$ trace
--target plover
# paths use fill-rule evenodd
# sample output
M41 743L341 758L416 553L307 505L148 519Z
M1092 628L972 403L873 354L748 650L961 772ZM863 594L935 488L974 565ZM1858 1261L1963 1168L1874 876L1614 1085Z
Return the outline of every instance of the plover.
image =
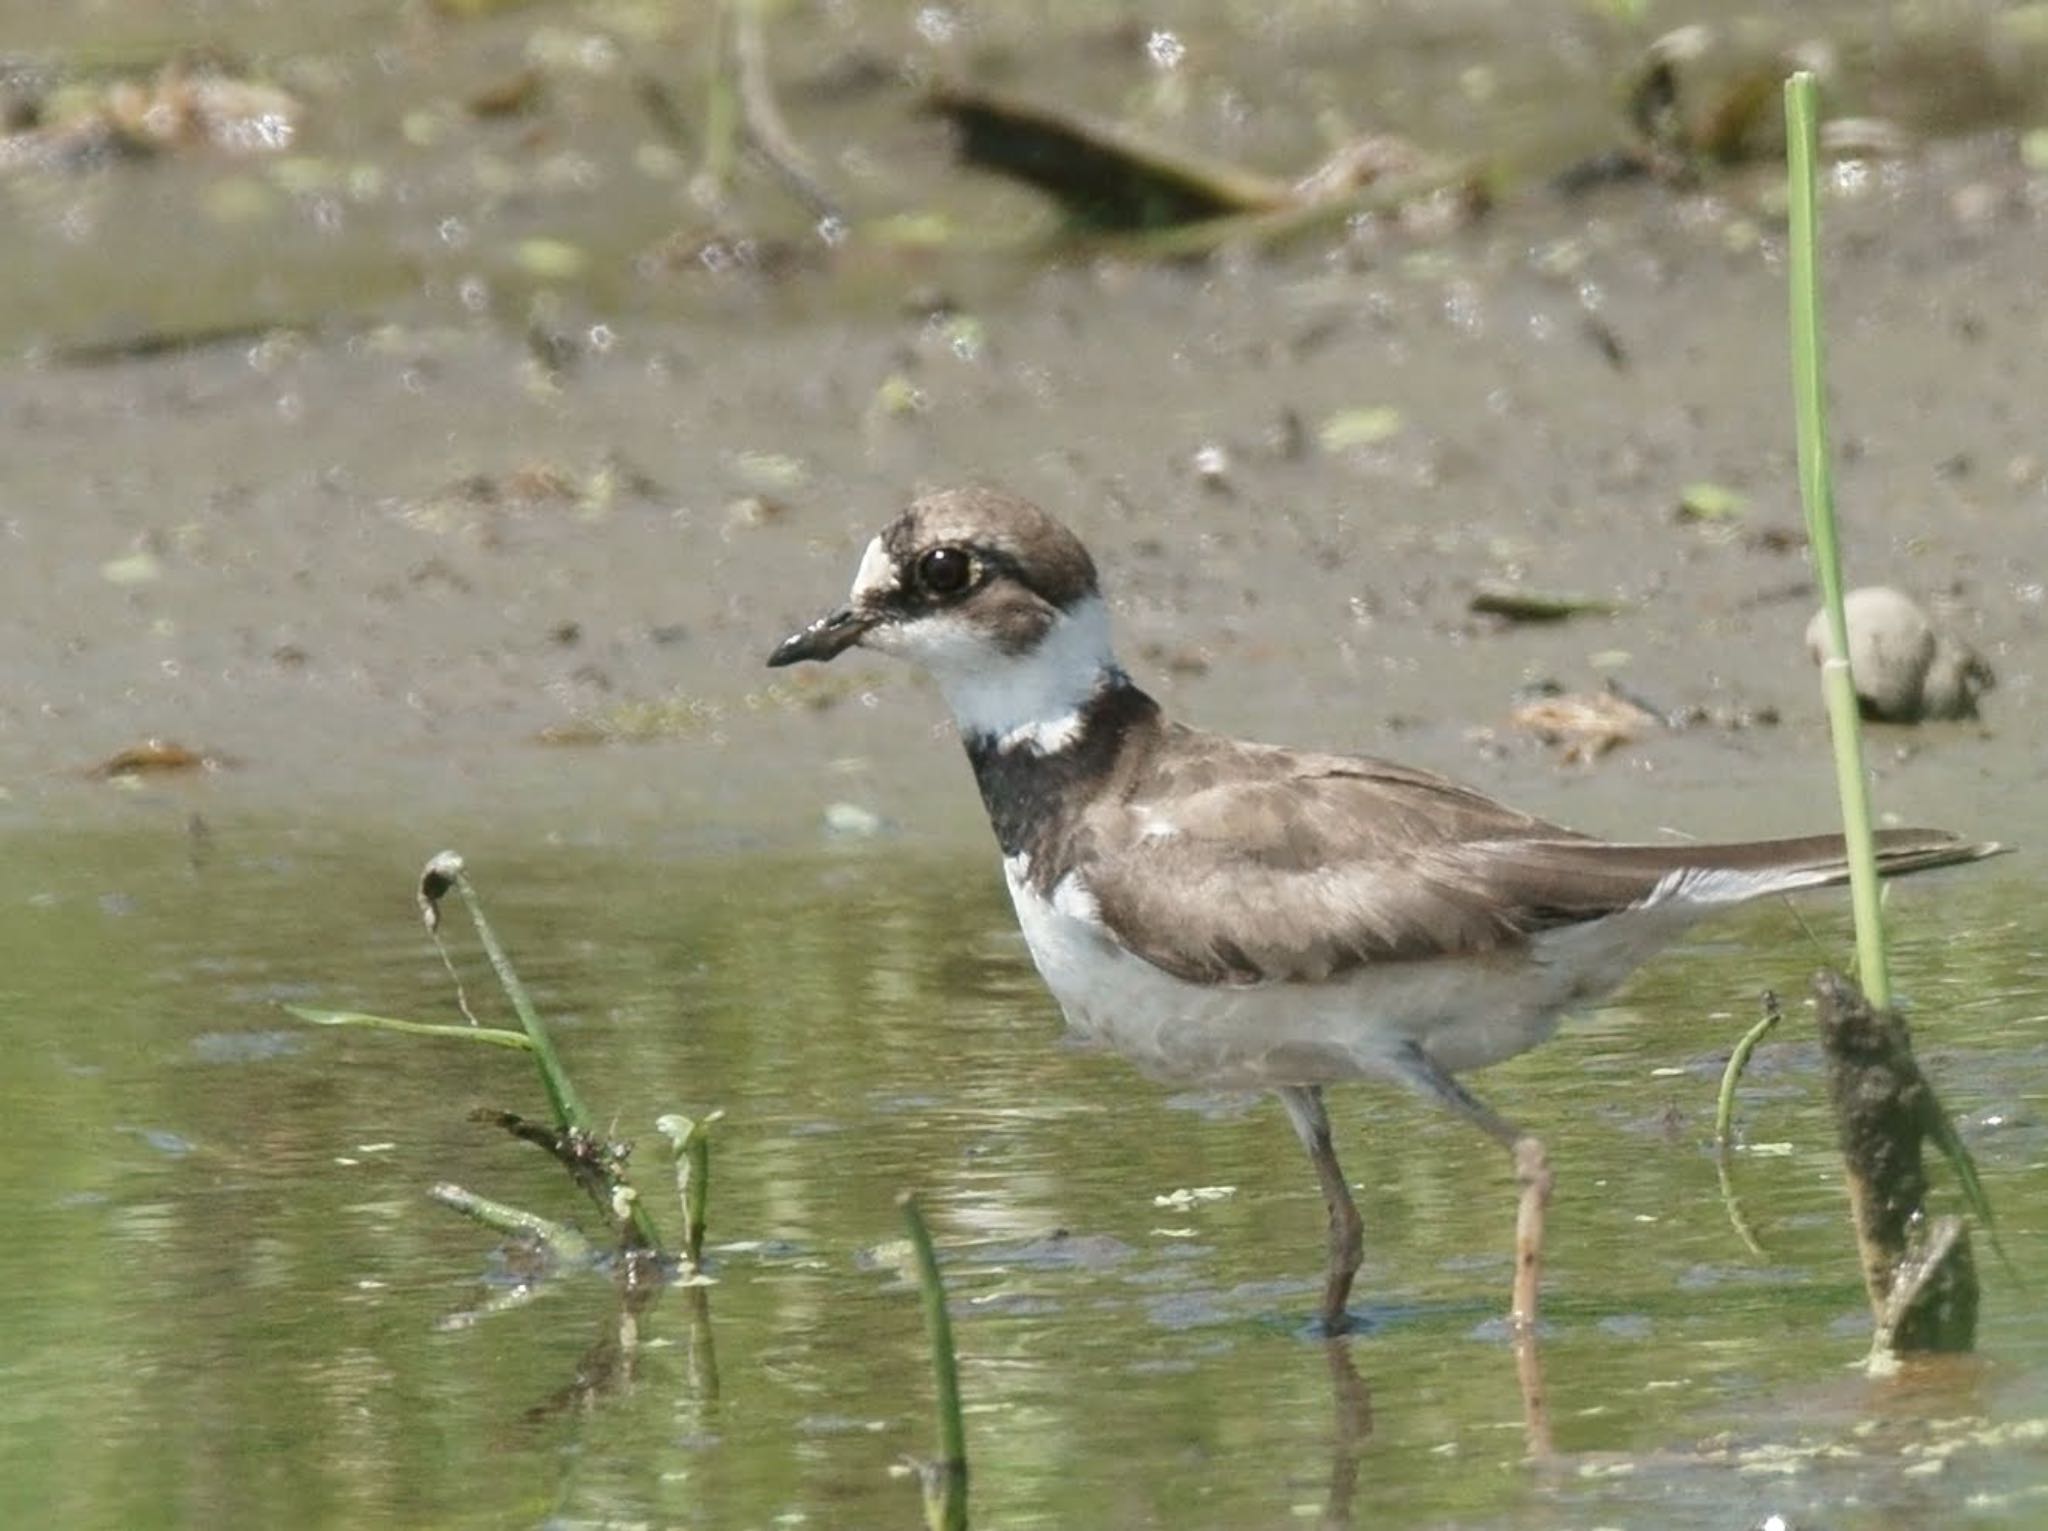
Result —
M1055 517L1004 492L964 488L920 498L867 545L846 604L781 642L768 664L831 659L854 644L909 659L932 675L955 717L1002 854L1004 875L1033 960L1073 1031L1163 1078L1277 1093L1314 1166L1328 1213L1328 1264L1319 1319L1327 1333L1341 1332L1362 1249L1362 1225L1333 1146L1322 1090L1354 1078L1396 1082L1446 1107L1510 1150L1520 1188L1512 1317L1523 1332L1533 1323L1550 1173L1542 1146L1469 1092L1459 1076L1518 1055L1551 1037L1562 1016L1610 994L1635 968L1703 917L1760 897L1847 881L1838 835L1721 844L1606 842L1517 811L1442 776L1377 759L1293 750L1221 737L1172 723L1118 663L1094 561ZM1879 835L1879 870L1892 876L1980 859L2000 849L1939 831L1895 828Z

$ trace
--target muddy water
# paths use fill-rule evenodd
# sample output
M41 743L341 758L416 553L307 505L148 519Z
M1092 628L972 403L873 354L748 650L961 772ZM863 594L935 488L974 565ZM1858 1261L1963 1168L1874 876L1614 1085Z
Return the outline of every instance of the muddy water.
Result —
M1561 203L1531 189L1443 245L1362 236L1344 251L1174 271L856 250L839 270L723 280L638 259L694 219L628 88L636 68L692 79L702 22L664 7L525 7L467 27L375 7L207 12L312 104L295 169L184 160L0 185L0 998L12 1047L0 1094L0 1506L19 1524L914 1524L914 1490L889 1465L929 1447L920 1319L892 1251L898 1190L927 1193L958 1302L980 1518L990 1525L1749 1525L2038 1524L2048 1339L2039 1304L1992 1267L1981 1359L1878 1388L1855 1377L1859 1309L1812 1051L1799 1017L1761 1053L1745 1101L1744 1193L1769 1255L1746 1256L1719 1211L1706 1141L1717 1064L1767 984L1792 994L1847 942L1835 904L1757 911L1703 933L1560 1042L1479 1082L1551 1143L1560 1170L1546 1352L1563 1467L1524 1469L1513 1367L1500 1333L1509 1189L1493 1150L1398 1098L1358 1089L1334 1107L1368 1222L1367 1335L1349 1347L1370 1419L1303 1329L1321 1253L1314 1183L1271 1105L1168 1093L1066 1049L1011 926L966 772L928 689L859 656L794 680L758 669L769 644L842 591L861 541L913 487L981 477L1033 494L1081 526L1109 575L1129 662L1179 714L1258 736L1400 754L1594 830L1800 831L1831 815L1824 735L1798 644L1810 601L1802 558L1763 534L1796 524L1770 177ZM1915 589L2000 669L1984 724L1873 736L1883 810L2034 846L2048 841L2037 689L2047 537L2042 180L1997 133L1838 177L1828 199L1831 338L1852 576ZM934 44L896 13L833 8L774 35L791 115L865 212L928 204L1017 240L1044 228L1029 197L957 179L895 85L855 90L862 56L950 56L1278 169L1316 157L1315 106L1371 100L1422 138L1540 172L1605 141L1617 38L1578 6L1316 8L1241 31L1192 6L1155 19L1189 44L1182 78L1159 79L1125 28L998 15ZM645 1316L630 1369L606 1361L617 1315L595 1278L471 1322L514 1284L491 1239L422 1200L439 1178L570 1215L559 1174L463 1120L469 1105L537 1107L518 1060L292 1026L278 1000L445 1017L447 980L411 915L411 875L444 844L466 850L592 1101L645 1143L657 1113L723 1107L707 1327L672 1299ZM1922 1049L1977 1149L2016 1265L2042 1267L2048 1073L2035 857L1898 889L1899 986L1920 1006ZM1659 704L1783 722L1659 735L1577 768L1504 725L1518 687L1614 677ZM2033 121L1971 14L1919 72L1852 75L1857 105L1927 127L1977 126L1928 77ZM165 22L0 2L0 45L145 58L196 35ZM1482 579L1617 598L1621 615L1501 632L1465 612ZM216 769L124 788L85 770L154 735L208 754ZM471 123L455 104L538 57L549 89L535 119ZM134 358L91 346L283 321L304 329ZM1735 528L1677 524L1677 499L1702 480L1748 496ZM523 237L575 240L583 275L546 286L519 267ZM1382 440L1332 450L1323 425L1380 410Z

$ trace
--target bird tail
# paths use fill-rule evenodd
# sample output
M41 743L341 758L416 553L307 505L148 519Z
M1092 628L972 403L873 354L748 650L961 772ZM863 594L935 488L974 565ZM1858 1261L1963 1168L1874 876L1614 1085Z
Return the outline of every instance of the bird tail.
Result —
M1583 837L1529 839L1488 845L1490 879L1503 903L1520 911L1518 922L1529 931L1567 925L1634 908L1706 909L1735 905L1755 898L1847 883L1849 871L1845 841L1839 834L1721 843L1622 843ZM1901 876L1984 859L2008 849L1998 843L1970 841L1943 830L1897 829L1877 832L1877 862L1881 877Z
M1842 885L1851 879L1846 844L1842 835L1816 835L1796 838L1700 845L1641 847L1644 852L1655 852L1666 869L1647 901L1654 903L1670 898L1702 903L1739 902L1757 896ZM1887 879L1985 859L2011 849L1997 842L1971 841L1946 831L1914 828L1876 831L1877 873Z

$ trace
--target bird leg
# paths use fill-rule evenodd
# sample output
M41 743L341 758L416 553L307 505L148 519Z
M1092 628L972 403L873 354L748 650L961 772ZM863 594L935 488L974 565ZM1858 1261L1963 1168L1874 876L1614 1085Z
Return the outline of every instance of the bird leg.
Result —
M1552 1450L1536 1332L1546 1210L1555 1181L1542 1143L1493 1111L1412 1043L1399 1055L1399 1077L1413 1089L1453 1111L1505 1147L1511 1155L1519 1191L1515 1236L1515 1263L1509 1314L1531 1455L1543 1458Z
M1363 1254L1363 1224L1336 1156L1320 1086L1283 1086L1277 1092L1315 1169L1328 1214L1328 1261L1320 1321L1325 1334L1332 1337L1347 1330L1346 1303Z
M1536 1321L1546 1210L1555 1180L1541 1139L1521 1133L1510 1144L1519 1191L1516 1227L1516 1259L1510 1318L1518 1329L1533 1329Z

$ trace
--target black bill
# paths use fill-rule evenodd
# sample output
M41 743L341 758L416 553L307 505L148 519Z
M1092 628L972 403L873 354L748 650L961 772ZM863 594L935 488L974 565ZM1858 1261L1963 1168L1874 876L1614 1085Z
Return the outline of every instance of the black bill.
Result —
M830 613L782 641L766 660L769 667L780 667L807 660L828 661L856 642L874 623L875 618L857 613L849 606Z

